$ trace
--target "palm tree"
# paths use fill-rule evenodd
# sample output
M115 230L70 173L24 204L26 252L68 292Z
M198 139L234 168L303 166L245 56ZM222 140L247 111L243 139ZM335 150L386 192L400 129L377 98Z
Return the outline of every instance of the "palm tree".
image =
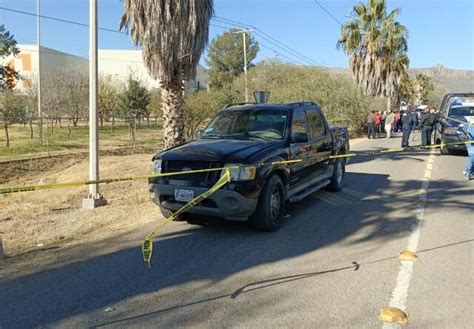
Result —
M341 35L336 48L341 49L350 57L349 62L351 73L356 83L360 86L366 95L377 96L386 96L388 100L387 106L390 110L400 97L400 83L403 76L407 73L409 61L406 54L408 33L406 28L395 20L395 16L400 13L400 9L395 9L387 14L385 0L368 0L367 4L361 3L353 7L354 19L341 27Z
M213 14L213 0L124 0L124 13L121 20L120 29L129 29L134 43L142 46L143 59L152 78L159 80L161 89L163 105L163 139L165 148L173 147L184 142L183 97L184 81L195 76L197 63L208 41L209 21Z
M428 95L430 91L433 91L434 87L430 77L427 76L423 74L417 74L414 79L414 88L415 100L416 104L425 104L428 100Z

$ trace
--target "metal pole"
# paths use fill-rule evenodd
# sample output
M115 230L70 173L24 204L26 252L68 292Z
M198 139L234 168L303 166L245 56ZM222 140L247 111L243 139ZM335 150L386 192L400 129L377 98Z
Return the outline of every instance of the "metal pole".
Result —
M37 95L38 115L39 137L41 146L43 142L42 119L41 96L41 53L40 30L40 0L37 0L37 36L38 58L38 64L37 62L38 67L37 88Z
M245 31L241 34L243 34L243 42L244 60L244 68L245 86L245 101L247 104L249 100L248 97L248 89L247 70L247 64L246 45L246 31Z
M99 180L98 149L98 103L97 99L98 89L98 60L97 41L98 37L97 22L97 0L90 0L89 45L89 180ZM83 208L88 209L92 209L98 206L105 205L106 201L100 196L99 191L98 184L89 184L89 197L83 200Z
M243 30L232 32L237 34L242 32L243 36L243 42L244 62L244 68L245 88L245 102L247 102L249 101L248 92L248 88L247 69L247 61L246 42L246 33L251 32L254 30L249 30L243 29Z

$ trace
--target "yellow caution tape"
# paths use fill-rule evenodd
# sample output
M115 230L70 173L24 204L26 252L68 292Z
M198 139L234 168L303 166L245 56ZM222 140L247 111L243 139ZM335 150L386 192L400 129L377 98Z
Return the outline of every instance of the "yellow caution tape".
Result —
M229 167L202 169L189 171L141 175L139 176L121 177L105 179L80 181L49 184L43 184L0 188L0 194L6 194L33 191L65 188L72 187L76 187L94 184L105 184L117 182L134 181L152 178L176 176L189 174L210 172L217 171L222 171L227 168L232 169L236 169L240 167L238 165ZM407 151L421 150L444 147L449 145L472 144L474 143L474 141L461 141L456 143L439 144L427 146L421 146L405 148L396 148L371 151L364 151L344 154L331 156L328 158L332 159L343 158L391 153ZM272 165L276 166L281 165L298 163L303 161L303 159L298 159L294 160L277 161L268 163L263 163L240 165L243 166L255 166L259 167L267 165Z
M197 197L192 200L174 213L168 218L157 226L144 240L142 246L142 252L144 260L151 268L151 260L153 248L153 238L161 229L174 220L181 214L196 206L200 202L214 193L220 188L229 182L231 178L230 167L226 167L228 168L224 168L224 175L220 178L218 182L207 191L201 194Z
M474 141L470 140L465 140L467 141L462 141L450 143L444 143L425 146L402 147L398 148L394 148L381 150L367 151L363 151L357 152L338 155L330 156L330 159L345 158L359 156L375 155L378 154L392 153L408 151L424 150L428 150L437 148L441 148L447 146L466 144L474 144Z

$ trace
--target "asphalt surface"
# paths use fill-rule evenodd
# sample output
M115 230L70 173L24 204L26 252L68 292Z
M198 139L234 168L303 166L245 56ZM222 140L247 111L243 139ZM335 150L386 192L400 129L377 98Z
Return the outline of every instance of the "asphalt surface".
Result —
M320 191L288 208L285 223L279 231L272 233L257 232L240 223L209 222L205 227L176 222L167 227L155 241L152 268L148 269L143 262L139 245L151 226L125 236L68 251L68 259L59 258L56 264L47 268L40 267L0 279L0 328L58 327L65 328L93 327L100 328L173 328L182 327L205 328L350 328L381 328L385 324L378 319L380 309L391 304L401 290L405 300L404 310L409 314L409 328L471 328L474 321L474 257L474 181L465 181L461 173L465 162L465 156L439 156L437 152L418 151L352 158L348 166L344 188L336 193ZM416 237L418 259L413 265L409 277L400 274L402 266L396 255L412 243ZM358 141L352 150L364 150L399 146L400 138ZM424 177L430 176L425 203L419 199Z

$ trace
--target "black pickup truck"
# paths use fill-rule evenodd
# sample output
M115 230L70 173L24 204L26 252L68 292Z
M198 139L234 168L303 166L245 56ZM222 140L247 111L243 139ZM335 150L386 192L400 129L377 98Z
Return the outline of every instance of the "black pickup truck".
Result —
M193 217L201 215L222 217L228 220L244 221L249 220L259 229L271 231L277 229L281 224L286 203L299 201L322 187L335 191L340 189L344 179L346 158L331 159L330 156L349 153L349 141L347 128L340 126L329 126L319 106L311 101L286 104L244 104L230 105L219 111L206 128L200 132L198 139L161 152L153 157L155 173L164 173L188 171L229 166L244 165L238 169L231 169L232 181L183 215L180 220L196 221ZM151 198L160 208L164 216L168 217L193 198L208 190L220 177L223 172L217 171L155 178L149 180L149 189ZM300 159L303 161L290 164L269 165L269 162Z
M442 101L438 121L435 127L434 136L435 144L441 144L440 153L443 154L451 154L457 151L462 151L466 152L466 148L464 142L463 135L460 128L474 121L474 93L451 93L445 95Z

